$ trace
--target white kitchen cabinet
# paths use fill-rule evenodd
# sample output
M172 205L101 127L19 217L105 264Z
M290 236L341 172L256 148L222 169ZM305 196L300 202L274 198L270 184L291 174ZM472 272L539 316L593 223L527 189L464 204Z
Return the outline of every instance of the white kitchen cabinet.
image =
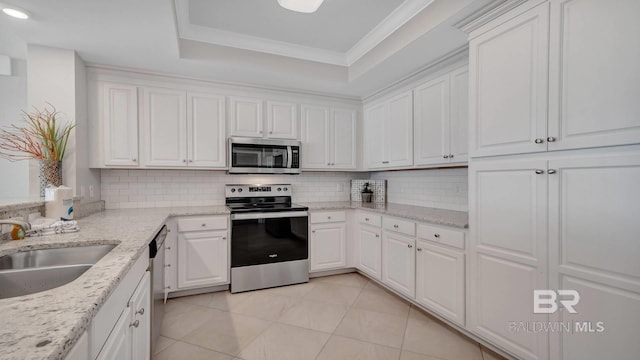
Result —
M468 321L470 329L486 339L512 352L520 358L529 360L546 359L548 355L548 335L542 332L534 333L511 331L509 325L513 322L524 322L547 321L547 315L533 313L533 291L537 289L547 289L547 188L546 159L516 160L474 161L470 168L470 209L469 226L471 235L470 262L470 279L471 289Z
M468 66L463 67L455 70L450 73L450 116L449 127L450 131L449 138L449 148L450 154L449 161L452 163L466 163L468 160L468 112L469 86L469 75Z
M302 155L302 169L338 170L352 170L356 168L356 111L351 109L341 109L312 105L302 105L302 134L301 139L303 148Z
M310 227L309 249L310 271L320 271L337 269L346 267L346 211L322 211L320 212L311 212L309 217Z
M85 360L90 358L89 339L89 335L88 337L87 331L85 331L64 358L66 360Z
M356 260L356 268L361 271L378 280L381 280L382 272L381 268L382 264L381 254L382 250L382 231L380 227L376 227L360 223L358 226L356 237L356 246L355 251L357 255Z
M98 355L97 360L132 360L131 338L129 330L130 320L130 312L128 308L125 308L120 315L116 324L99 354Z
M181 232L178 236L178 252L177 283L178 289L184 289L198 287L203 287L223 284L228 283L228 250L229 246L227 241L228 233L225 229L221 231L197 231Z
M138 111L138 90L137 86L105 82L98 85L103 94L99 103L99 115L102 126L104 165L108 167L139 167Z
M144 88L142 109L143 125L144 165L149 167L160 166L187 166L187 132L186 109L186 92L177 90L160 88Z
M244 97L234 97L229 97L230 105L230 136L257 137L264 137L263 110L263 99Z
M267 137L271 138L292 139L298 139L298 127L297 104L287 102L267 101Z
M465 326L465 256L463 251L448 248L429 241L417 239L416 258L416 301L431 310L461 326Z
M225 105L225 96L201 93L187 93L187 117L188 167L213 168L224 168L226 164Z
M367 154L367 163L369 168L374 169L393 168L413 165L413 99L412 90L395 96L380 103L368 105L365 110L365 147Z
M547 125L548 77L549 17L549 3L543 3L494 27L478 36L472 35L469 44L470 53L469 76L470 97L469 101L470 153L472 157L539 152L546 151Z
M382 237L382 282L397 291L411 298L415 298L415 238L385 230Z
M576 307L576 315L561 310L551 316L550 321L592 323L591 328L597 331L597 322L603 322L604 332L552 333L550 339L550 358L554 360L614 358L624 360L636 359L640 353L640 344L637 340L637 327L640 322L640 244L638 240L640 224L637 220L640 209L638 185L640 181L640 152L627 153L609 153L593 156L551 158L548 162L549 176L549 289L570 289L578 291L580 300Z
M596 0L551 0L550 60L549 136L556 139L548 143L549 150L554 150L640 143L640 102L636 100L640 90L640 45L637 39L640 27L636 14L640 13L640 2L633 0L621 0L613 2L604 2Z

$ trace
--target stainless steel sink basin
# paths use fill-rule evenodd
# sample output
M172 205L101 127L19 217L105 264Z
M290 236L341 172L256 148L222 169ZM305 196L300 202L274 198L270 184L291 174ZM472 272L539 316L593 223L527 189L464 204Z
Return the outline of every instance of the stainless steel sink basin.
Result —
M50 249L44 249L20 252L0 257L0 299L31 294L59 287L76 279L117 245L95 245Z

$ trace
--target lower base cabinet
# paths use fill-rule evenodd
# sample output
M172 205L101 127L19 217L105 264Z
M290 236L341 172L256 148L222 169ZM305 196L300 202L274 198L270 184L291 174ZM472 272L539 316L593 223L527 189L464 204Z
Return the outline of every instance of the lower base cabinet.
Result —
M326 212L312 212L310 215L309 256L310 272L340 269L346 267L347 263L346 258L346 211L328 211Z
M382 274L381 264L382 238L382 230L378 227L368 225L360 224L356 236L356 268L365 273L378 280L381 280Z
M415 298L415 239L411 237L390 232L385 230L383 233L382 248L382 282L399 292L411 298Z
M228 251L227 230L222 231L213 231L191 232L180 233L178 240L178 265L177 269L178 273L178 289L182 289L203 286L211 286L228 283L228 266L227 255Z

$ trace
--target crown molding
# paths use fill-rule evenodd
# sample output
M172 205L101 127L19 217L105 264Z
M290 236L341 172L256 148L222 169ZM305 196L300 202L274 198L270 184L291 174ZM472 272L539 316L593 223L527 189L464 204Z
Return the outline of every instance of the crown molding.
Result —
M385 18L351 48L345 53L269 39L191 24L189 17L189 0L175 0L175 8L178 37L183 39L259 52L346 67L350 66L405 24L421 11L431 4L435 0L406 0Z
M406 0L377 25L351 48L346 53L346 61L349 66L356 62L363 56L374 48L433 2L435 0Z
M493 0L482 8L457 22L452 26L468 34L513 9L528 1L529 0Z

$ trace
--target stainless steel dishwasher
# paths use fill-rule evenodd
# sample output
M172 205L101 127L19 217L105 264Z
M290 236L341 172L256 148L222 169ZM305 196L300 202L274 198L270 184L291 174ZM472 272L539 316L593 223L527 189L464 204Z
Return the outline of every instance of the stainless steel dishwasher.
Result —
M152 323L151 330L151 352L152 354L161 331L162 323L164 317L165 291L164 247L164 243L169 231L165 224L156 235L149 245L150 262L149 269L151 272L151 319Z

